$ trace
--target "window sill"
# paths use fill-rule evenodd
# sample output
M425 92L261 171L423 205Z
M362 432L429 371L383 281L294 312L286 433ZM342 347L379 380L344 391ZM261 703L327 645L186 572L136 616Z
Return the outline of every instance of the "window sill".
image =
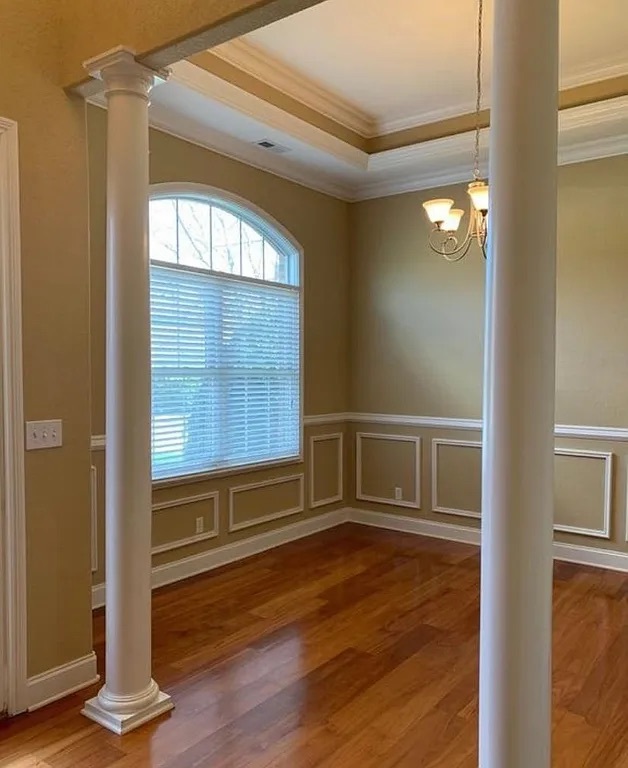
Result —
M285 459L257 463L244 465L222 469L169 478L161 478L152 482L153 489L157 489L173 487L197 483L210 480L219 479L231 476L246 474L259 471L281 467L285 467L303 463L304 459L303 455L299 454Z

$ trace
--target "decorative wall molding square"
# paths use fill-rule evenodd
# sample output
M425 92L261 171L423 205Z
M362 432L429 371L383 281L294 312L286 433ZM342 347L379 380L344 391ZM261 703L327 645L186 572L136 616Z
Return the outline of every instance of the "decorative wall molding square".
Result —
M438 446L445 445L481 449L483 444L479 441L473 441L442 439L433 439L431 442L431 482L432 512L479 519L481 518L481 512L470 510L447 507L441 506L438 501Z
M399 507L421 509L421 470L422 442L421 437L376 433L356 432L356 499ZM363 492L362 473L362 442L365 439L383 440L394 442L407 442L415 445L415 460L414 464L415 470L415 493L414 500L410 501L392 499L384 497L371 496Z
M309 477L310 495L309 505L311 509L317 508L334 503L342 502L344 495L344 436L342 432L319 435L312 435L310 438ZM337 441L338 445L337 452L337 492L331 497L315 500L315 443L320 442L333 441Z
M215 491L156 503L152 505L152 514L168 509L177 508L191 504L211 500L212 504L212 525L210 529L202 533L168 542L152 547L151 554L155 555L181 548L186 546L215 538L219 535L219 491Z
M304 474L301 473L253 483L245 484L233 487L229 489L229 532L234 532L275 520L298 514L304 511ZM240 493L266 487L275 486L295 481L299 481L299 502L298 506L275 512L250 520L235 522L235 497Z

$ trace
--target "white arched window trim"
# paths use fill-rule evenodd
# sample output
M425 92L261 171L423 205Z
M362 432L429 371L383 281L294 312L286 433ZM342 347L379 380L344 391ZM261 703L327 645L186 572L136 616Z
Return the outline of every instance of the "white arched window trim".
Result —
M293 464L303 462L303 400L304 396L303 315L303 249L288 230L265 211L248 200L216 187L201 184L177 182L154 184L150 187L150 201L167 198L194 199L218 206L229 211L262 233L271 243L275 243L282 251L292 251L296 259L297 279L291 285L292 289L298 291L299 299L299 373L298 452L286 458L250 462L227 467L157 478L154 479L154 485L158 486L183 483L192 480L197 481L205 478L240 473L247 471ZM239 276L236 279L244 283L260 283L258 279ZM203 269L209 275L221 276L228 279L229 275Z

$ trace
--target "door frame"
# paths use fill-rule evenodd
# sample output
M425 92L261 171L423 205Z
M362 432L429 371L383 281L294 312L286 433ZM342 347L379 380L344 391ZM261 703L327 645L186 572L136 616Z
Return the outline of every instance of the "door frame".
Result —
M22 361L22 322L18 129L16 121L0 117L0 527L0 660L1 706L10 716L27 709L26 558L23 380Z

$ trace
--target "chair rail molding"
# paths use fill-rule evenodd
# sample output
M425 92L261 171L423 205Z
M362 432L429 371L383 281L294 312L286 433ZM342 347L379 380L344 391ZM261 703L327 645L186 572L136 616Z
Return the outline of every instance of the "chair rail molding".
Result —
M2 401L1 424L0 513L2 547L0 551L0 618L0 655L6 671L6 691L1 691L0 702L10 715L27 709L26 610L26 544L25 519L24 428L22 350L19 179L18 126L14 121L0 117L0 396Z

